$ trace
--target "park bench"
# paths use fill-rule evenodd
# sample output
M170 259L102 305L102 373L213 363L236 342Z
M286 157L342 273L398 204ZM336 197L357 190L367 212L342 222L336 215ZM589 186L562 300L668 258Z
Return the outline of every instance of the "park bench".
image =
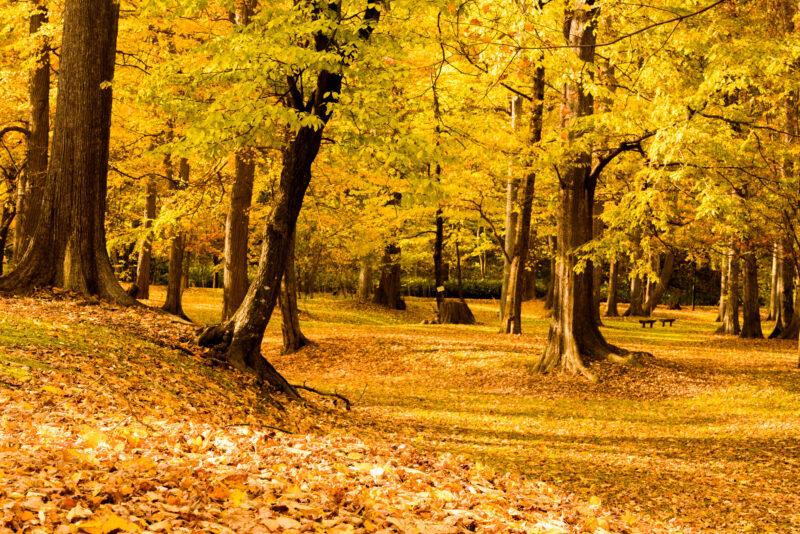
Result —
M646 325L649 325L650 328L653 328L653 326L656 321L656 320L649 319L651 320L644 319L646 320L640 320L638 321L642 324L642 328L645 328Z
M663 328L668 322L671 328L675 320L674 318L667 318L665 319L660 319L661 323Z

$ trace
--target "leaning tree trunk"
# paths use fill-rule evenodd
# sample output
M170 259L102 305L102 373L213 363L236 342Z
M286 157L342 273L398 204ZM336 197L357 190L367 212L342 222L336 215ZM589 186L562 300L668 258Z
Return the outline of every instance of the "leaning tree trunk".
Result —
M400 310L404 310L406 307L405 303L401 296L401 271L399 261L399 256L401 251L400 247L394 244L391 244L386 246L381 264L379 284L375 291L373 302L391 309Z
M758 266L755 252L751 250L744 255L743 300L743 322L740 337L745 338L763 338L759 306L758 270Z
M235 158L235 175L226 223L224 253L223 296L223 303L222 320L225 321L233 315L243 301L248 289L248 278L247 273L248 251L249 213L252 198L255 169L255 164L250 151L236 153Z
M48 12L41 0L35 0L36 9L31 15L29 29L30 35L35 36L36 44L35 54L36 62L30 76L29 88L30 112L28 127L29 132L26 171L19 179L17 186L16 213L17 219L14 240L14 257L16 262L20 261L35 232L41 210L41 205L48 172L48 155L50 122L50 106L49 102L50 84L50 52L49 39L40 32L41 27L48 22Z
M619 317L617 306L618 279L619 261L611 261L609 268L609 280L606 304L606 310L605 317Z
M19 291L33 287L52 285L85 294L97 295L124 305L134 304L135 300L124 291L115 277L107 254L105 234L105 217L112 94L111 85L106 83L113 79L119 5L111 0L67 0L64 13L64 28L61 49L58 91L51 160L47 177L39 220L29 246L14 270L0 281L0 290Z
M554 309L546 348L536 367L537 372L546 372L558 369L582 374L593 380L597 379L587 366L590 361L609 358L622 352L605 341L594 319L591 262L587 263L586 269L579 273L575 269L577 263L576 252L593 238L592 214L597 175L592 169L592 152L585 139L590 132L583 129L571 128L568 139L571 145L584 147L573 157L568 168L561 173L557 210L557 259ZM592 78L599 5L582 0L575 0L575 10L568 13L569 18L565 27L565 34L572 50L586 65L581 76ZM564 93L572 120L576 121L593 113L593 95L580 82L568 84Z
M135 297L139 299L149 299L149 293L151 277L152 243L153 236L150 230L156 215L156 203L157 189L155 179L149 178L147 184L146 198L144 218L144 223L145 235L140 244L135 282L136 290Z
M722 319L722 324L718 329L716 333L732 335L740 335L740 326L738 314L740 264L739 259L734 250L730 249L727 255L728 259L727 289L724 300L725 307Z
M284 354L294 353L310 343L300 328L299 313L297 301L297 282L295 264L295 239L292 235L289 247L285 272L281 284L281 290L278 298L282 317L282 324L283 350Z
M672 251L667 251L660 271L658 283L651 287L649 298L644 305L644 310L647 316L651 315L654 310L661 300L669 284L674 268L674 255Z
M528 258L530 242L532 209L536 176L534 172L529 172L524 181L521 194L520 212L517 218L517 224L507 279L505 307L503 315L503 331L508 334L521 334L521 322L523 294L523 275ZM544 67L540 64L534 69L533 86L533 101L529 137L529 144L535 145L541 142L544 104L545 74Z
M187 319L182 307L182 290L183 268L186 240L186 232L178 229L171 241L168 271L168 282L166 299L162 309L172 314ZM181 158L179 164L179 175L178 182L171 181L171 189L181 189L185 187L189 180L190 167L187 158ZM166 157L168 169L171 165ZM166 173L169 177L171 173L169 169Z

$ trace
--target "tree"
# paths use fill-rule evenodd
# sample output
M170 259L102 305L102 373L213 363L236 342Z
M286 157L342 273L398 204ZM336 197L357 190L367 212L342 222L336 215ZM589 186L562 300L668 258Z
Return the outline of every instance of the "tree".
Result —
M593 113L593 96L588 89L592 76L600 6L593 0L576 0L573 9L568 9L564 29L565 37L570 48L583 65L577 77L570 81L565 89L566 105L574 126L568 132L569 143L575 150L573 161L560 173L557 215L557 241L554 309L546 349L535 367L539 373L559 369L595 378L585 363L598 359L613 358L622 351L606 342L594 318L594 301L592 287L592 265L589 260L582 272L578 271L577 251L593 238L592 212L598 175L607 162L592 169L592 149L586 145L587 128L576 128L577 124L585 125L585 118Z
M28 124L29 131L26 170L17 182L16 225L14 243L14 254L16 262L20 261L35 231L40 212L43 193L47 174L50 122L50 47L48 38L42 35L41 28L48 20L48 11L41 1L37 0L30 16L29 30L31 35L36 37L37 41L35 52L35 66L30 76L29 89L30 114Z
M113 78L119 5L111 0L68 0L65 7L56 110L51 159L43 196L41 214L30 244L14 270L0 281L0 288L6 291L18 291L37 286L53 285L86 294L97 295L126 305L135 302L123 290L114 276L107 253L104 227L105 215L112 95L110 83Z
M281 172L274 198L273 210L265 221L262 247L257 271L243 302L234 315L224 324L206 329L197 340L203 345L216 345L233 366L252 373L260 380L283 392L292 399L300 399L299 394L261 354L260 348L264 333L276 303L290 251L291 240L311 177L311 167L319 152L324 128L332 117L335 105L339 102L343 79L341 65L352 61L354 52L350 51L369 39L380 17L380 6L369 2L355 31L356 39L349 48L337 40L341 35L335 30L348 19L342 15L341 3L330 3L322 6L313 2L304 2L295 7L291 17L300 15L309 17L314 28L311 42L300 40L300 48L310 46L313 51L321 55L338 57L336 70L326 59L307 86L302 81L309 78L308 69L297 69L286 76L287 107L291 111L311 119L300 123L290 134L281 154ZM308 97L303 93L306 88L311 89Z

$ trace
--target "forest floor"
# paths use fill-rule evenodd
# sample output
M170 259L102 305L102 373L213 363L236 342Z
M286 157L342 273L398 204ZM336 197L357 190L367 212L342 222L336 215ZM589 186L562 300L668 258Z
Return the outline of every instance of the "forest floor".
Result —
M470 302L480 324L473 326L420 325L434 313L431 301L410 298L407 312L388 312L347 299L317 298L300 301L302 327L315 344L293 355L280 356L279 317L271 322L263 352L291 381L347 395L355 403L352 412L340 411L318 398L304 407L275 401L258 391L246 376L210 364L191 344L192 329L151 312L119 309L57 295L53 298L0 300L0 533L13 532L405 532L800 532L800 375L795 342L748 341L714 335L711 311L661 313L678 319L674 327L641 328L635 320L607 320L606 336L615 343L656 355L640 367L598 366L599 385L569 376L536 376L530 371L544 345L547 322L538 304L527 305L523 336L496 335L495 306L490 302ZM219 291L191 289L185 294L185 312L197 322L215 321L221 300ZM163 298L156 287L153 303Z
M605 319L604 333L611 342L630 349L650 352L656 357L639 368L604 365L597 367L598 385L569 376L537 376L531 371L545 344L548 324L541 302L526 303L522 337L497 334L496 305L490 301L469 301L479 323L474 326L421 325L422 319L434 316L432 300L408 298L408 312L389 312L350 300L328 298L300 299L303 332L317 344L292 355L280 356L279 319L272 321L264 352L294 382L340 392L357 401L353 423L360 435L411 443L424 451L458 453L499 470L507 470L575 492L583 501L596 497L613 506L709 532L800 532L800 376L797 341L747 340L714 334L716 309L672 311L660 308L654 316L677 318L673 327L642 328L637 319ZM187 309L206 322L215 318L201 315L202 306L219 309L218 298L212 290L194 290L197 308L187 299Z

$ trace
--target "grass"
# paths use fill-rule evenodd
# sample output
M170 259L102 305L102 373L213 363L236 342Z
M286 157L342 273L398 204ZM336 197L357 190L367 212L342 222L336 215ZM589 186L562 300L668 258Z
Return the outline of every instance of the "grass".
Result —
M522 337L496 334L496 304L479 300L470 303L480 324L473 326L420 325L421 320L432 315L432 301L408 298L408 312L387 312L349 300L320 297L300 301L302 329L317 344L295 355L280 356L279 316L271 321L263 352L292 381L345 393L359 406L347 429L395 441L407 441L429 451L461 453L500 470L510 470L560 485L586 499L596 495L608 504L709 532L800 531L800 377L797 368L797 342L752 341L714 335L714 309L657 313L678 319L673 327L642 328L636 319L605 319L604 333L612 343L656 355L642 369L601 365L597 370L602 379L596 386L576 377L535 375L530 371L545 344L548 322L539 304L526 304ZM220 292L212 290L188 290L184 308L195 320L213 320L212 311L220 308Z

